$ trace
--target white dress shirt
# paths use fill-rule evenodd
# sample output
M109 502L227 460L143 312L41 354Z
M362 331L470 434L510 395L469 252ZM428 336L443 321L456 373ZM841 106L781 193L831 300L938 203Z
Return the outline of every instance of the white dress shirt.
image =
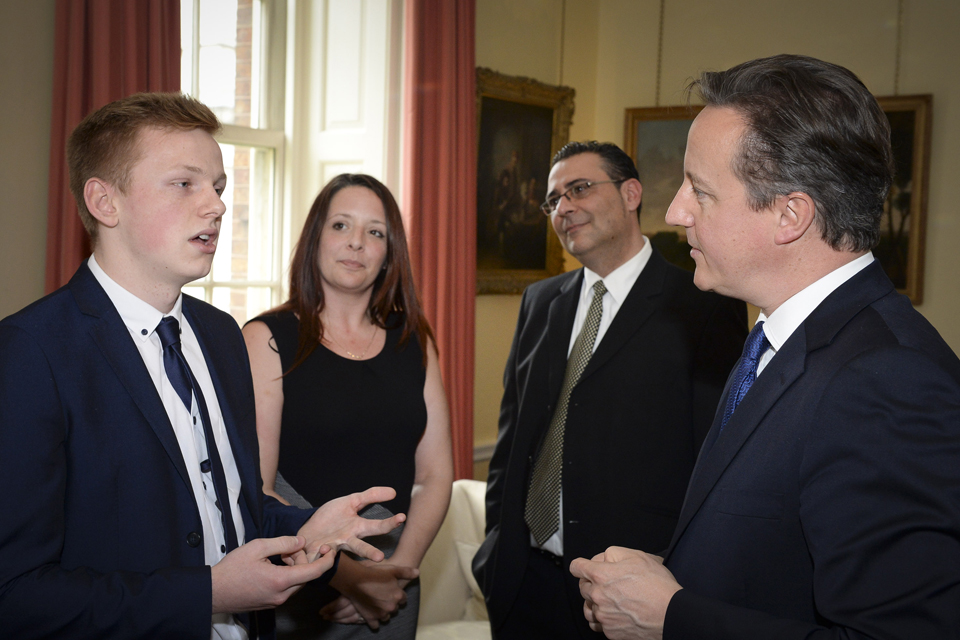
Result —
M866 254L836 269L794 295L778 307L768 318L761 311L757 322L764 321L763 331L771 345L761 357L757 369L757 377L793 333L814 310L819 306L822 301L843 284L875 260L871 251Z
M602 278L607 290L602 299L602 311L601 320L593 347L594 353L629 293L652 254L652 248L649 239L644 236L644 244L639 252L605 277L601 278L598 274L585 267L576 315L568 347L568 358L585 322L587 313L594 296L593 285ZM540 548L559 556L563 556L563 498L561 485L561 496L559 510L559 523L558 530ZM539 547L531 533L530 540L532 546Z
M181 327L181 347L185 358L202 391L225 475L232 513L239 544L243 544L245 531L238 503L241 485L238 470L226 432L217 396L199 343L190 324L182 314L182 293L170 313L164 314L125 289L108 276L92 256L88 262L89 268L116 308L141 356L160 397L177 439L188 474L202 525L205 563L210 566L217 564L225 555L225 537L211 473L201 471L200 462L208 458L205 435L195 395L192 410L188 410L165 374L160 340L155 331L165 314L174 317ZM245 640L249 635L231 614L215 614L212 619L211 640Z

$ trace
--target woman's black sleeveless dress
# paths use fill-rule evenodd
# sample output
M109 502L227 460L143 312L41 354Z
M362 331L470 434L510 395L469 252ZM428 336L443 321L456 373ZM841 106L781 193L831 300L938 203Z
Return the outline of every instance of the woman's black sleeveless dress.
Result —
M278 471L287 484L314 507L329 500L374 486L391 486L398 492L395 499L382 505L392 513L408 512L415 471L415 451L425 430L427 415L423 394L425 378L421 347L415 335L399 350L400 328L388 329L382 352L367 360L353 360L336 354L320 344L295 370L291 371L297 349L299 321L291 311L256 317L270 328L279 353L283 372L289 372L283 379L283 403ZM307 586L277 610L277 630L279 639L380 637L385 638L414 638L418 606L418 582L413 594L408 586L408 604L374 635L366 625L336 625L322 621L317 611L336 594Z

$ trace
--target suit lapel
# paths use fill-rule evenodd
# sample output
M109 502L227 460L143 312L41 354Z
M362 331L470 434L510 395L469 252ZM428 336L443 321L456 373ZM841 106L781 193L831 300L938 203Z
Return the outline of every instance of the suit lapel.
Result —
M550 303L547 319L547 347L550 359L549 365L547 397L551 403L555 402L559 394L566 370L568 353L573 325L575 320L583 279L583 272L581 268L576 275L570 278L561 286L559 294Z
M650 317L656 309L656 303L652 300L661 294L667 267L665 260L658 252L654 250L600 342L581 376L582 381L601 367L622 348L625 343L631 338Z
M893 286L878 263L876 260L830 294L794 332L763 371L735 411L721 435L719 431L722 413L719 409L694 469L674 535L664 558L669 557L683 533L729 465L767 414L791 385L804 373L808 354L829 345L844 326L860 311L893 290ZM726 390L720 402L722 408L727 396Z
M154 383L146 369L141 356L118 312L85 263L84 263L70 281L69 286L81 312L90 318L90 335L157 437L187 487L192 487L177 439Z
M723 412L718 410L694 469L671 545L665 557L667 557L689 523L698 511L725 470L766 415L784 393L803 372L807 349L803 333L798 329L783 346L758 378L738 407L721 433L719 433ZM726 402L727 394L723 393L721 407Z
M200 319L196 301L188 296L183 297L183 311L188 319L200 346L207 367L216 392L220 410L241 482L241 490L258 532L261 525L260 501L257 497L258 488L257 477L257 466L259 462L259 452L254 430L240 430L239 420L246 416L238 416L236 412L237 408L253 403L238 396L238 385L228 383L232 375L242 375L239 371L231 374L232 368L226 365L235 362L235 350L238 346L225 343ZM246 461L256 461L256 464L247 464Z

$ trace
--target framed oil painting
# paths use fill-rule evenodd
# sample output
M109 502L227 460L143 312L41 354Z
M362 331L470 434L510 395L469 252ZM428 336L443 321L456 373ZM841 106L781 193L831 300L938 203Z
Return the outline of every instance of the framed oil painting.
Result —
M477 293L520 293L530 283L562 272L562 248L556 235L549 226L549 218L538 209L544 199L551 158L567 141L574 108L574 92L572 88L548 85L528 78L507 76L485 68L477 68L478 159L477 164Z
M932 94L880 97L878 101L888 117L891 127L891 140L895 164L894 181L887 199L881 225L881 240L873 252L899 291L908 296L915 305L922 303L924 264L926 217L932 114Z
M641 229L667 260L691 271L695 268L683 228L668 226L664 219L668 208L683 181L683 162L688 130L702 106L668 106L670 107L632 108L626 110L625 127L625 150L636 163L643 188L643 194L640 218Z
M914 304L922 303L926 210L932 112L932 95L927 94L877 98L891 123L891 139L896 167L894 182L887 200L881 226L881 240L873 252L899 291L909 297ZM636 162L644 190L641 217L641 229L668 260L691 271L695 267L682 229L665 225L664 216L683 179L683 157L689 128L702 106L683 106L627 109L625 120L625 150Z

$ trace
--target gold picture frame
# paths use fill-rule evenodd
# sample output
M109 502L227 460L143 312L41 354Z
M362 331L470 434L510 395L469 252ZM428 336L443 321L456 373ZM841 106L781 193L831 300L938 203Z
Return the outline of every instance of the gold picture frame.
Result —
M689 127L703 106L691 105L626 109L624 150L635 161L643 188L643 194L640 218L641 229L667 260L690 271L695 268L683 228L668 226L664 220L667 210L683 181L683 160Z
M932 94L878 97L878 101L890 121L895 170L894 181L888 196L881 225L881 241L873 252L899 291L908 296L914 305L922 304L923 297L925 242L932 117Z
M881 226L881 241L873 252L899 291L909 297L913 304L920 305L923 299L926 215L932 116L932 95L918 95L883 97L876 98L891 122L891 139L896 167L893 187L889 193ZM683 181L683 157L688 129L702 105L625 109L625 150L637 165L644 191L640 227L668 260L691 271L694 267L682 229L667 226L664 220L666 210Z
M477 68L476 75L477 123L478 131L477 192L477 294L521 293L528 284L563 272L562 246L538 206L544 200L551 157L568 141L574 108L575 89L568 87L548 85L529 78L504 75L487 68Z

